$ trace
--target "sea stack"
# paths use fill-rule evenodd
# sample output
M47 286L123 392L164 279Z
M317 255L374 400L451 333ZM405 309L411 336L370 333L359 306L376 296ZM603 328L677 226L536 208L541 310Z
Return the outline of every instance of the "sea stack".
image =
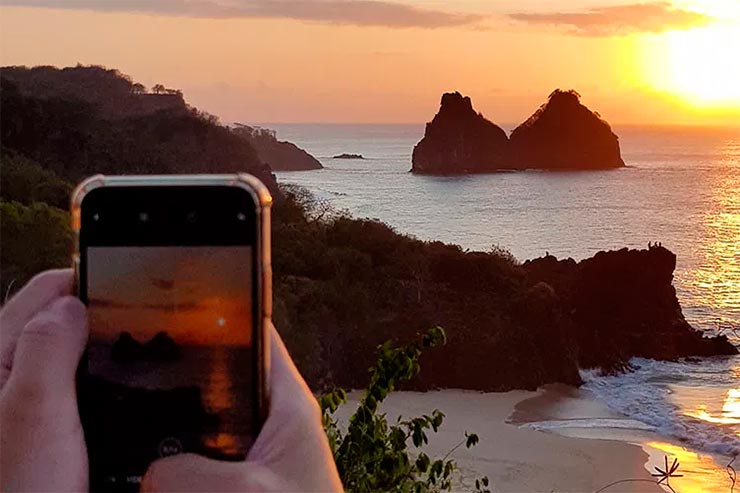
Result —
M424 137L414 148L412 160L412 172L422 174L457 174L486 172L506 167L505 162L508 140L505 131L474 110L470 98L462 96L459 92L446 93L442 96L440 109L431 122L427 123Z
M512 131L509 143L509 160L516 168L523 169L572 170L603 169L623 167L618 138L607 123L580 102L580 95L574 90L565 91L557 89L550 94L547 102L543 105L526 121Z

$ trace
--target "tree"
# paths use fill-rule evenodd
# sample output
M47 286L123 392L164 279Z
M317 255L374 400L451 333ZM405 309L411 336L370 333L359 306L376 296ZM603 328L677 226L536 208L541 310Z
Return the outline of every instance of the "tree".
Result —
M164 93L166 89L164 85L160 84L157 84L152 87L152 92L156 94L160 94Z
M137 94L141 94L146 93L146 88L143 84L139 83L134 83L132 86L132 93Z
M21 287L34 275L46 269L63 267L71 265L70 251L73 237L68 212L39 202L28 206L15 202L0 201L0 236L2 240L2 248L0 252L0 284L3 300L8 293Z

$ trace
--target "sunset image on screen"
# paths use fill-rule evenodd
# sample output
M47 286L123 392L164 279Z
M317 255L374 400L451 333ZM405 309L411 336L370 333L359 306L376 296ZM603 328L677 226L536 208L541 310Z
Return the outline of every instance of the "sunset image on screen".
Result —
M246 346L251 344L252 330L251 252L248 247L93 247L88 250L88 263L92 266L88 280L91 336L96 340L111 342L123 331L129 332L135 339L147 339L159 332L165 332L181 345Z
M252 250L250 246L194 247L92 247L87 250L87 290L89 298L89 340L86 356L83 395L90 395L83 406L97 419L85 422L97 448L93 464L112 474L102 476L108 487L122 481L120 465L135 456L127 476L140 478L149 462L157 458L184 452L194 452L218 458L242 458L254 438L255 396L252 297Z

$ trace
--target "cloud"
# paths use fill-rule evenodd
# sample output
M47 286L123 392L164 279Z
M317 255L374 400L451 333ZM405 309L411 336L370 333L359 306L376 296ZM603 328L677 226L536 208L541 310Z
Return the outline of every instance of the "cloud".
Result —
M220 19L255 18L270 19L290 19L336 25L381 26L396 28L418 27L423 28L432 28L462 26L478 26L485 16L474 14L453 13L403 4L384 0L155 0L68 0L64 2L53 0L2 0L1 5L28 7L115 12L144 13L154 15Z
M655 33L676 29L684 29L704 25L711 21L712 17L699 13L674 7L670 2L657 2L621 5L595 8L580 12L526 13L514 13L507 15L512 19L532 24L561 26L569 28L572 33L587 36L601 36L622 35L635 32L651 32Z

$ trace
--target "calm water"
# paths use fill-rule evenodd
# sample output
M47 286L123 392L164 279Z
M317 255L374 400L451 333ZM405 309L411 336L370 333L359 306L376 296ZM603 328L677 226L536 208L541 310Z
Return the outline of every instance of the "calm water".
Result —
M549 173L536 171L456 177L431 177L409 174L413 146L423 135L422 125L264 125L277 130L279 138L294 142L316 156L326 168L320 171L277 173L279 181L302 185L356 216L377 218L404 232L423 238L457 243L469 249L484 250L495 244L507 248L520 260L550 254L581 259L604 249L647 247L648 242L659 241L678 255L675 283L685 316L694 326L709 331L740 326L740 130L673 129L632 127L616 128L628 168L610 171ZM727 456L740 453L740 360L732 358L695 364L636 361L643 369L623 377L589 379L588 388L615 409L693 448ZM362 154L367 160L337 160L330 157L344 152Z

